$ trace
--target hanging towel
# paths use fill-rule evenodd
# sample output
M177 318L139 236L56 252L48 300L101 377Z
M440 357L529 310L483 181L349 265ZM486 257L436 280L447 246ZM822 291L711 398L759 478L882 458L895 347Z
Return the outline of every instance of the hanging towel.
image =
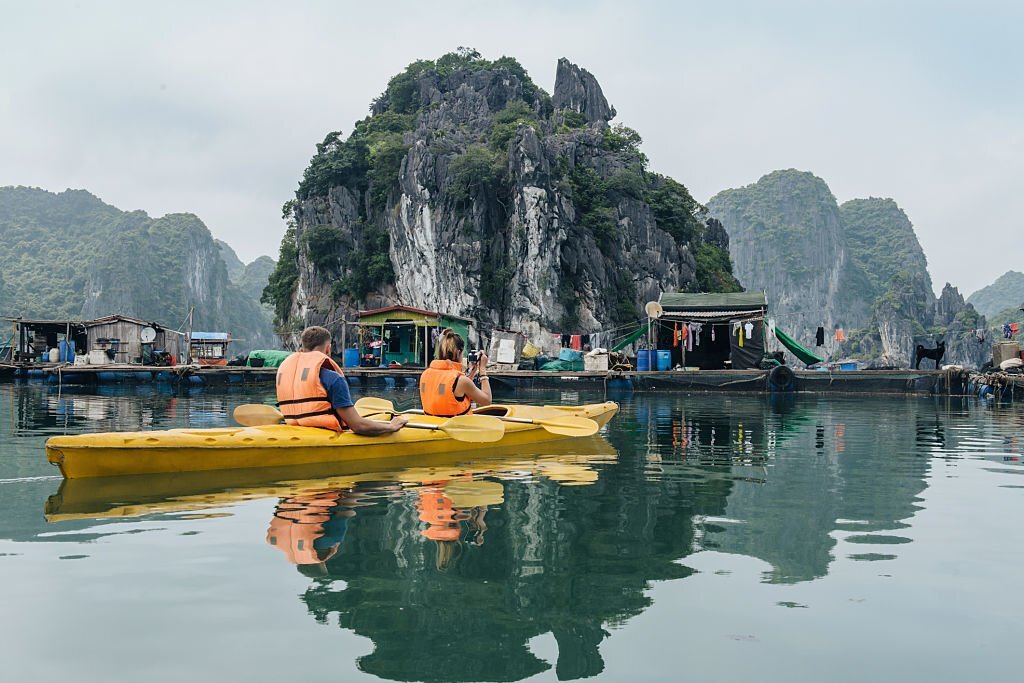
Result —
M693 338L693 344L699 346L700 344L700 337L702 329L702 323L694 323L690 325L691 331L691 335Z
M687 351L692 352L695 339L695 335L692 324L687 324Z
M837 342L841 342L845 341L845 334L842 328L837 328L835 331L835 339Z
M1011 332L1011 336L1016 334L1019 333L1020 329L1020 324L1018 323L1012 323L1010 326Z
M747 322L744 326L744 328L747 340L752 340L754 327L753 323Z
M679 346L680 332L678 323L674 323L673 330L673 341L672 345L674 348Z
M581 335L571 335L570 340L570 346L573 350L580 351L582 350L582 344Z
M716 337L715 332L715 327L716 326L712 325L711 330L710 337L712 341L715 341Z
M816 346L824 346L824 329L822 326L818 326L816 333Z

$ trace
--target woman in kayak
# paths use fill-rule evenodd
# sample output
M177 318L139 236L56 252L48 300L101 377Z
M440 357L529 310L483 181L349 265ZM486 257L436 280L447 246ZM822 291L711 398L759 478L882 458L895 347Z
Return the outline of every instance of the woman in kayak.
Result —
M441 332L437 343L436 358L422 374L419 381L419 391L423 410L427 415L450 417L470 413L472 401L481 407L490 405L492 400L489 378L486 372L487 356L482 353L468 375L463 373L463 355L465 343L462 337L449 327ZM472 379L478 376L480 381L479 389Z
M409 418L396 415L389 423L362 417L355 409L346 380L341 369L331 358L331 335L327 329L313 325L303 331L301 338L301 349L284 360L277 371L277 391L278 405L287 424L325 428L337 431L348 429L358 434L371 436L392 433L404 427Z

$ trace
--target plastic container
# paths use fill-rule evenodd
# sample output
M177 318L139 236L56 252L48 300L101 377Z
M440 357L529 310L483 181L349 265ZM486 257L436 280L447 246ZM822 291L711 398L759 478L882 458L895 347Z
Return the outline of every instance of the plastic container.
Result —
M360 353L358 348L347 348L344 350L343 361L343 367L359 367L360 363Z
M839 367L840 371L854 371L858 369L856 361L843 361L845 362L840 362Z
M109 360L104 349L94 349L88 352L90 365L104 365L109 364Z
M656 353L657 371L662 372L667 371L671 369L671 350L658 350Z
M64 363L73 363L75 359L75 347L73 341L64 340L60 340L58 344L59 354L59 362Z
M50 363L56 363L60 362L60 350L55 347L49 350L48 355L48 359Z
M651 359L653 355L656 360L655 352L651 350L639 350L637 354L637 362L636 367L638 372L647 372L651 370Z

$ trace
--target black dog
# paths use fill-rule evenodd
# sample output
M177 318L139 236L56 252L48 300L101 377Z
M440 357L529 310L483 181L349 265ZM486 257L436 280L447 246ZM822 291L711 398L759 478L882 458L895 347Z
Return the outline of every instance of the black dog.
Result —
M938 369L945 352L945 340L940 340L937 344L936 348L932 349L925 348L923 345L917 345L915 355L915 369L919 369L921 360L925 358L930 358L935 360L935 367Z

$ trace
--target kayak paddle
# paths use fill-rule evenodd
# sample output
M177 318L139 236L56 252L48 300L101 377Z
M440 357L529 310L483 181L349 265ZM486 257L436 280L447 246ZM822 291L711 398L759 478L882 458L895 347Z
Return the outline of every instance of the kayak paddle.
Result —
M464 415L451 418L439 425L409 422L404 427L444 432L454 439L467 442L482 443L499 441L503 438L505 429L503 423L495 417L482 415ZM244 426L258 426L278 424L282 421L283 415L276 407L262 404L247 404L236 407L233 413L235 421Z
M503 422L508 422L538 425L550 433L574 437L591 436L598 431L599 425L592 419L576 416L561 416L550 418L522 418L502 416L493 416ZM356 409L360 411L373 411L381 413L400 414L389 400L372 397L364 397L355 402ZM409 410L402 413L424 414L422 410Z

